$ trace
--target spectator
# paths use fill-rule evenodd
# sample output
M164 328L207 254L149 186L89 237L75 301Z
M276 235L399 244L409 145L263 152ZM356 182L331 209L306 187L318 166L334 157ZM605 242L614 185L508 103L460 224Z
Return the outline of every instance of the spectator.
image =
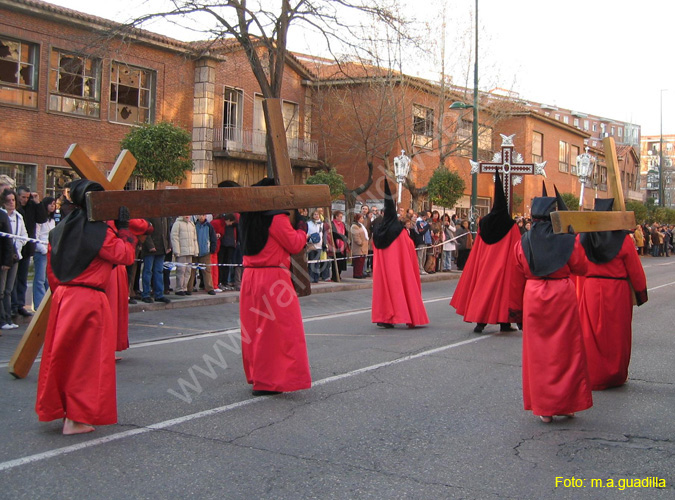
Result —
M142 245L141 257L143 261L142 284L142 294L141 298L143 302L149 303L153 302L151 295L151 289L154 297L154 301L162 302L167 304L171 302L164 294L164 278L163 273L165 257L171 250L167 217L148 218L148 222L155 228L152 234L148 235Z
M54 216L56 208L56 200L52 197L45 197L41 203L45 205L48 216L47 222L37 224L36 239L40 240L40 243L36 244L36 248L34 256L33 302L33 308L37 310L48 288L46 269L47 261L48 239L49 233L55 226L55 221Z
M176 269L176 295L180 296L191 295L192 292L187 290L189 279L191 274L189 265L198 252L198 247L196 231L194 222L191 216L183 216L177 218L171 229L171 244L175 260L177 264Z
M342 273L346 268L346 256L349 248L347 242L346 227L343 221L343 212L338 210L334 212L328 239L328 257L334 257L331 281L338 282Z
M368 246L369 238L367 230L362 223L363 217L361 213L354 215L354 222L350 229L351 237L352 259L354 269L353 272L353 278L360 279L364 278L364 266L367 254L368 254Z
M323 233L323 223L320 218L320 214L318 210L314 210L312 213L312 217L307 223L307 255L308 261L319 261L324 240ZM310 262L309 265L310 282L314 283L318 283L321 271L321 262Z
M13 242L12 257L12 262L6 272L4 286L0 282L0 288L2 288L3 311L5 315L1 320L3 330L19 328L12 320L11 310L12 304L11 298L19 262L22 260L22 249L26 242L25 239L16 238ZM22 216L16 209L16 200L17 196L15 191L6 189L3 193L0 199L2 203L2 209L6 214L10 222L9 233L25 238L27 237L27 233Z
M457 258L456 262L458 270L463 270L467 260L468 260L469 254L473 244L473 239L469 227L469 220L462 220L456 231L456 238Z
M427 273L424 269L426 258L427 246L431 245L431 236L430 231L431 227L427 221L428 217L426 211L419 211L415 226L415 229L418 236L416 242L417 253L420 275L426 275Z
M4 305L4 296L6 285L7 276L8 272L14 263L15 248L12 239L8 237L0 237L0 329L5 330L15 328L14 324L11 320L10 314L10 310L5 310ZM4 210L0 210L0 231L11 235L13 231L8 215ZM0 182L4 182L1 178L7 176L0 176ZM0 194L0 201L4 195ZM6 183L5 188L10 187Z
M47 215L46 208L43 204L39 203L39 195L35 192L31 192L29 188L25 186L19 186L16 191L17 197L17 201L16 210L23 218L28 237L34 239L36 236L37 224L42 223L47 221ZM22 258L19 262L14 287L12 291L12 315L18 314L25 317L32 316L32 313L25 308L30 260L35 251L35 243L31 242L26 242L22 249Z
M452 239L455 237L456 227L450 216L448 214L444 214L442 221L442 225L444 234L443 255L443 261L442 272L450 272L452 269L452 263L456 249L455 241Z
M211 277L211 274L208 268L211 258L211 254L215 252L216 246L216 238L214 229L207 220L205 215L199 215L194 222L197 238L198 247L197 250L197 256L193 258L193 263L207 266L203 273L203 280L206 292L210 295L216 295ZM190 275L190 279L187 290L191 291L194 287L196 279L196 269L193 268Z

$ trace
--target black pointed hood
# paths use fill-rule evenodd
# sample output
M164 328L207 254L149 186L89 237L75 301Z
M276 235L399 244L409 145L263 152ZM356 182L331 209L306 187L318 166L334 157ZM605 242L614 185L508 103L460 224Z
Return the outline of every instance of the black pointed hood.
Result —
M390 246L404 229L404 225L398 218L396 206L391 193L388 181L385 176L384 181L384 207L382 221L372 227L373 233L373 243L377 249L384 249Z
M532 274L539 277L546 276L555 272L566 264L573 252L575 240L575 235L566 233L560 234L554 234L550 216L551 212L555 210L559 200L554 197L538 197L533 200L531 214L533 222L531 230L525 233L521 239L522 248Z
M542 197L548 197L547 190L545 182L546 181L542 181Z
M557 189L557 188L554 184L554 189L556 197L556 203L558 212L559 211L567 211L569 210L564 200Z
M617 256L621 249L628 231L622 230L616 230L614 231L604 231L584 233L580 234L580 242L584 248L588 259L592 262L597 264L601 264L609 262ZM594 211L612 211L614 198L603 199L597 198L595 200Z
M56 226L49 234L49 241L52 247L50 260L53 273L60 282L68 282L80 275L91 263L98 254L106 237L108 226L105 222L90 222L87 217L87 202L86 193L92 191L103 191L104 189L100 184L86 179L72 181L70 193L72 202L75 209Z
M480 220L479 225L480 231L479 235L484 242L489 245L494 244L502 240L508 234L515 222L511 217L508 211L508 206L500 176L495 173L494 191L495 189L494 204L490 212Z
M263 250L267 242L269 234L269 228L275 215L284 214L288 215L289 212L281 210L271 210L267 211L243 212L240 215L239 227L240 232L242 255L251 256L256 255ZM252 186L257 187L275 186L275 179L268 178L264 178Z

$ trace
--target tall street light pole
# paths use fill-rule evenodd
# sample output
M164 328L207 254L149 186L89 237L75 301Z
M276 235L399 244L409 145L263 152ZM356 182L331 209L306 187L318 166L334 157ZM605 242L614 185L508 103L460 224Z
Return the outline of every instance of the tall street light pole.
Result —
M663 92L668 90L666 89L661 89L660 94L660 125L659 168L659 206L664 208L665 204L664 196L663 175L664 164L663 149Z
M475 0L475 31L474 36L475 40L474 57L474 82L473 105L472 150L472 161L478 162L478 121L479 117L478 96L478 0ZM470 209L471 227L471 231L476 231L477 189L477 173L472 173L471 186L471 205Z

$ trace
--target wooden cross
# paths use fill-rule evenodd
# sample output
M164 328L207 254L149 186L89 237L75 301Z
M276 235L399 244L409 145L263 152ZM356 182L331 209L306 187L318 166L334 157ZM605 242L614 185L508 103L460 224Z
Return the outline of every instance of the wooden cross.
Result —
M496 153L492 162L478 162L470 161L472 167L470 173L490 173L495 175L502 174L502 178L509 215L512 213L512 190L513 186L519 184L522 180L523 175L545 175L544 169L546 164L546 160L542 163L532 163L528 164L524 163L520 154L513 151L514 147L513 140L514 134L507 136L500 134L502 138L501 153Z
M118 157L116 162L108 177L103 174L94 163L77 144L72 144L64 156L66 161L80 177L100 183L107 190L120 190L124 188L136 165L136 160L128 150L123 150ZM44 342L51 305L51 291L48 289L39 307L28 326L22 338L9 363L8 369L10 374L17 378L24 378L29 372Z
M137 162L129 152L123 152L110 175L118 182L112 185L76 145L71 146L65 158L81 176L100 183L110 191L87 193L89 220L112 220L117 218L120 205L128 206L131 218L144 218L211 213L238 212L325 206L331 206L330 191L328 185L293 185L293 176L286 141L281 104L280 99L266 99L263 104L271 139L271 155L277 186L228 189L198 189L121 191ZM49 314L50 296L49 291L33 319L9 365L10 373L18 378L26 377L43 343ZM311 291L304 247L301 252L292 256L292 275L296 291L300 295L309 295ZM134 161L129 170L127 154ZM122 183L122 171L127 172Z
M608 184L614 197L613 212L579 211L558 211L550 213L554 233L566 233L571 225L575 233L617 230L631 230L635 228L636 224L634 212L626 212L625 204L614 137L605 137L603 143L608 173Z

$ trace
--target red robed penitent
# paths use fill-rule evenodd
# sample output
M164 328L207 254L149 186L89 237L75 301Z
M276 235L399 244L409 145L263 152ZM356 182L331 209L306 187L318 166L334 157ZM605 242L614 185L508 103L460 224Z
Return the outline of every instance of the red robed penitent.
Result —
M512 279L515 269L515 256L513 250L514 246L520 241L521 237L518 226L514 224L509 231L499 242L489 245L482 240L479 233L476 238L468 259L449 305L456 309L457 314L462 315L465 322L485 323L490 324L509 323L509 297Z
M48 263L48 275L50 286L53 291L51 308L39 372L36 409L40 421L49 421L66 417L74 421L94 425L106 425L117 423L115 364L115 351L117 339L108 299L105 293L95 289L105 289L110 280L113 264L130 265L134 258L134 247L126 241L117 237L112 229L108 229L104 242L97 256L83 272L65 286L56 279L51 270L51 262Z
M406 324L412 326L427 325L429 321L421 293L421 284L418 261L413 242L406 231L402 231L386 249L379 249L373 245L373 278L372 311L371 317L373 323Z
M538 415L550 416L568 414L584 410L592 406L592 396L579 317L575 286L570 274L584 274L588 266L583 248L576 240L573 252L566 265L546 277L537 277L532 274L520 243L515 246L516 272L513 278L513 291L511 295L511 309L522 311L523 331L523 348L522 371L524 408Z
M253 390L289 392L308 388L312 385L304 330L299 302L290 277L290 254L298 253L305 248L307 235L304 231L293 229L286 214L275 215L269 229L269 237L263 250L256 255L243 257L244 270L240 296L240 312L243 366L248 383L253 385Z
M628 368L631 355L633 306L630 285L638 292L646 292L646 277L640 260L631 237L627 235L617 256L609 262L601 264L589 263L580 298L580 317L587 357L592 389L600 390L624 384L628 376Z

